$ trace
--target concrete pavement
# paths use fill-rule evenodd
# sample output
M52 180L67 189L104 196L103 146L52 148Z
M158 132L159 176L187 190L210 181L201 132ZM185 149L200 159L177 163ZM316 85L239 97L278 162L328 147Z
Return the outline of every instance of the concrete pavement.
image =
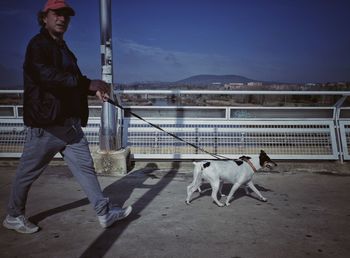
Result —
M137 163L133 171L123 177L99 177L102 187L112 201L122 206L133 205L134 210L130 217L105 230L99 226L97 219L84 194L66 166L62 166L60 162L53 163L33 185L29 195L27 207L27 216L42 228L38 233L31 235L24 235L0 227L0 257L134 257L192 257L215 258L296 257L349 257L350 249L350 194L350 165L323 161L321 162L280 162L276 171L256 174L254 182L256 186L268 200L266 204L253 197L245 196L243 188L238 191L234 200L229 207L219 208L212 202L209 189L202 194L194 193L191 205L185 205L186 187L192 180L192 163ZM0 218L3 219L12 179L16 170L15 162L11 161L0 165ZM225 185L223 191L227 193L230 186ZM207 183L203 188L210 188Z

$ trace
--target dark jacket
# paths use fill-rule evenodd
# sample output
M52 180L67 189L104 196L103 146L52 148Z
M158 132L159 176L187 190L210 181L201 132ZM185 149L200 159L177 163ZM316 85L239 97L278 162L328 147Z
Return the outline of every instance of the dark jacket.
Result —
M43 28L39 33L31 39L27 47L23 68L24 82L24 94L23 107L24 125L32 127L45 127L53 125L63 125L66 119L73 117L81 118L81 125L86 126L88 118L88 105L87 98L88 94L94 95L96 93L89 91L90 80L85 76L83 76L77 64L77 60L73 53L69 50L64 41L57 41L52 38L46 29Z

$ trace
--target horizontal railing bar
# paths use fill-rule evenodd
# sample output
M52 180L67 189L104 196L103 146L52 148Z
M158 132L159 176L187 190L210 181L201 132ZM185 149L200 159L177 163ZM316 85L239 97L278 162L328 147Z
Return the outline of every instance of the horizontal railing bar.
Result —
M0 90L0 94L22 94L23 92L23 90Z
M221 109L223 110L227 108L234 109L278 109L276 110L285 109L293 109L291 110L300 109L326 109L324 110L334 109L334 107L332 106L323 106L325 107L319 106L169 106L171 105L163 106L137 106L131 105L133 106L123 106L124 108L129 109L142 109L140 110L149 109L199 109L197 110L204 109L206 110L211 109L216 110Z
M140 160L145 159L147 160L152 159L169 159L182 160L189 159L191 160L196 159L214 159L212 156L204 154L196 154L195 159L193 155L194 154L133 154L133 158L136 159ZM316 160L325 159L336 160L339 158L335 155L318 155L316 156L311 154L309 155L269 155L272 159L276 159L277 160L282 159L282 160L286 159L291 160L295 159L298 160L306 159L311 160ZM218 154L229 158L237 158L241 155L223 154ZM254 155L249 155L252 156Z
M220 94L227 95L247 95L251 94L266 95L337 95L348 96L350 95L350 91L268 91L264 90L260 91L253 91L245 90L241 91L239 90L235 91L223 90L115 90L114 93L119 94L162 94L166 95L171 94L178 95L191 94L212 95L216 95Z
M263 90L238 90L234 91L230 90L115 90L114 93L119 94L159 94L163 95L172 94L176 95L189 94L201 94L216 95L220 94L237 95L247 95L251 94L266 95L337 95L348 96L350 95L350 91L281 91L277 90L273 91ZM24 90L0 90L0 94L22 94Z

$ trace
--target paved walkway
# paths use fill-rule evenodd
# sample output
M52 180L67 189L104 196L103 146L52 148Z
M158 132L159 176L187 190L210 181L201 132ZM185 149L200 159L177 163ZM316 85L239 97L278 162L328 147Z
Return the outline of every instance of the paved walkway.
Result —
M245 196L243 188L238 191L235 199L229 207L219 208L212 202L209 189L200 195L196 192L191 205L185 205L186 187L191 181L191 164L168 163L163 165L151 163L138 164L131 173L123 177L98 177L105 192L113 201L122 205L133 205L134 211L127 220L118 223L110 229L103 230L99 225L93 211L80 188L65 166L53 165L33 184L28 200L27 215L42 228L38 233L31 235L22 235L0 227L0 257L48 257L52 258L87 257L124 257L141 258L173 257L230 258L234 257L247 258L266 257L270 258L323 257L349 257L350 249L350 181L349 164L341 164L333 162L289 163L282 162L274 173L260 173L255 175L255 184L269 202L263 203L253 197ZM0 168L0 219L4 219L6 203L15 169L14 164L3 162ZM224 192L229 192L229 186L224 185Z

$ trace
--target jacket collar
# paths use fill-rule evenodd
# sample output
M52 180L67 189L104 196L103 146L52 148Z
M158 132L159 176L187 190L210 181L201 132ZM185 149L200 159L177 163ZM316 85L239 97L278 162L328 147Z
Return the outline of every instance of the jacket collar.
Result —
M42 27L40 30L40 34L41 34L46 38L52 41L53 42L54 42L59 46L61 46L59 47L65 46L65 41L60 39L54 39L50 34L46 28Z

